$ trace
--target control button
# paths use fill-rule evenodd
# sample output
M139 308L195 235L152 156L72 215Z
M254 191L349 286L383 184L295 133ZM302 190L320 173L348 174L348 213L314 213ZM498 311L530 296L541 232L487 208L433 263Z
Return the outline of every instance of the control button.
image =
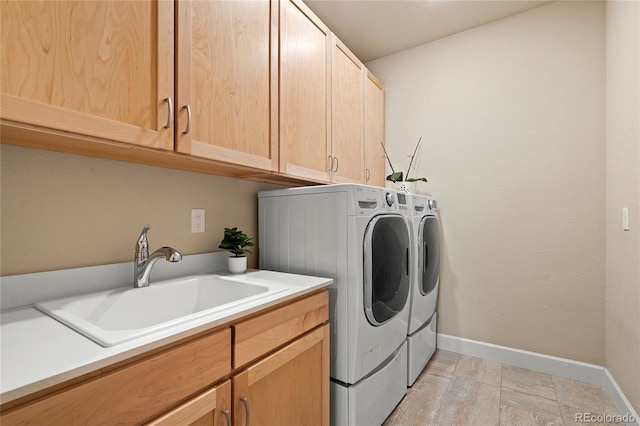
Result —
M389 207L393 205L395 201L392 193L388 192L387 192L385 196L386 201Z

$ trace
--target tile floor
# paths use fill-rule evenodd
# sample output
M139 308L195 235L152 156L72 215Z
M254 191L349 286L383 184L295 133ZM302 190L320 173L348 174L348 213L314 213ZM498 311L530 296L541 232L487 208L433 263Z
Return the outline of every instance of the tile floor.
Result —
M468 426L500 425L511 426L542 425L571 425L582 424L575 419L577 413L618 415L616 407L602 388L585 383L445 351L438 350L414 385L408 391L405 397L385 422L384 426L436 425L441 426L455 425ZM589 422L588 425L603 425Z

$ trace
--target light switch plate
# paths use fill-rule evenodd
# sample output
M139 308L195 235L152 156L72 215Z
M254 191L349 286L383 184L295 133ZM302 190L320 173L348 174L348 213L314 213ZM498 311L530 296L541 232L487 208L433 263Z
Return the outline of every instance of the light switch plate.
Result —
M629 209L628 207L624 207L623 209L622 207L622 223L623 231L629 231Z

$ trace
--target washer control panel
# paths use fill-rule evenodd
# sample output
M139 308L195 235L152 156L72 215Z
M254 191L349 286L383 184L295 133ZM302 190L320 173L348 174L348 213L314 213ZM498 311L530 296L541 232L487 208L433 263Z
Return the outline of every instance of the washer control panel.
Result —
M409 210L407 202L408 198L406 194L401 192L397 192L398 206L398 210L408 212Z
M406 194L401 192L389 192L391 191L385 193L385 199L386 203L392 210L396 210L405 212L409 212L408 202L408 198Z

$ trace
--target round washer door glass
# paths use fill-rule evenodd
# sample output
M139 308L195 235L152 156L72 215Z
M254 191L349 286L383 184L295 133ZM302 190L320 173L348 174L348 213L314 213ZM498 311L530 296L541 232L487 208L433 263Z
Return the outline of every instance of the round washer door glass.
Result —
M401 216L376 216L369 224L366 231L364 242L364 304L366 316L370 323L377 326L388 321L399 313L405 306L408 298L410 285L409 276L409 234L406 222Z
M428 216L422 219L420 227L420 242L419 247L420 271L419 275L420 279L419 288L422 295L426 295L433 291L438 283L439 275L440 251L440 243L438 222L435 216Z

